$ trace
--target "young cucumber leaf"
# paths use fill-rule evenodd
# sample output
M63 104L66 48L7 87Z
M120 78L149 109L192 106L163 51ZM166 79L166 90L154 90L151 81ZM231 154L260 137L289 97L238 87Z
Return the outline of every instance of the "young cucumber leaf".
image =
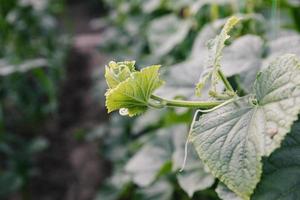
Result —
M288 134L285 139L282 146L278 150L274 151L270 157L263 161L264 167L262 179L258 185L252 198L254 200L276 199L293 200L300 199L300 155L300 123L298 120L293 126L291 133Z
M111 61L108 66L105 66L105 77L107 84L110 89L117 87L119 84L120 83L124 81L129 77L131 73L135 71L135 66L134 68L135 62L136 61L129 61L119 62L117 63L113 61Z
M160 66L156 65L148 67L143 69L139 72L134 72L130 73L125 69L118 71L122 76L116 81L112 81L112 79L107 79L108 83L112 88L107 91L105 95L106 95L106 106L109 112L120 109L125 109L125 114L132 116L142 113L146 111L148 105L148 101L154 90L161 86L163 82L159 77L159 70ZM113 76L109 73L106 73L111 77ZM125 78L124 79L124 75L127 76L129 77ZM121 81L118 83L117 85L117 81Z
M258 75L254 87L254 94L233 100L232 102L209 113L202 116L194 121L191 130L191 139L197 151L199 156L210 169L210 171L226 185L230 189L243 199L249 199L253 191L260 179L262 167L261 156L268 156L272 151L278 147L285 136L290 130L291 126L296 119L300 109L300 64L297 58L293 55L288 54L277 59Z
M205 70L201 73L200 79L196 87L196 92L199 96L201 95L201 91L202 89L209 80L212 80L212 88L215 93L216 91L216 87L218 80L218 71L220 68L220 62L222 55L223 50L225 46L225 41L230 37L228 34L231 29L240 21L237 17L230 17L224 26L221 32L218 36L212 40L210 40L208 44L209 52Z

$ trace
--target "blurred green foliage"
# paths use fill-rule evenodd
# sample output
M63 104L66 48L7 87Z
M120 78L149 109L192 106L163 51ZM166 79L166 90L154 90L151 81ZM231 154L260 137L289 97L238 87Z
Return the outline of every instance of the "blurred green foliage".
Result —
M43 121L57 110L59 82L62 78L63 72L62 66L67 48L67 40L61 35L60 37L57 32L58 22L56 18L63 10L64 5L62 1L56 0L47 1L47 0L36 1L30 0L1 0L0 5L0 103L0 155L1 159L0 170L0 199L20 189L25 194L31 176L37 173L34 163L34 159L37 153L43 150L47 147L47 141L41 136L35 136L37 128L42 125Z
M165 88L157 92L164 97L195 99L194 90L194 85L198 80L203 69L207 41L215 37L228 17L234 14L243 18L242 23L238 25L233 32L233 36L227 43L222 62L223 70L238 93L244 95L248 93L258 71L267 63L276 56L286 53L293 53L300 57L300 36L298 32L300 21L298 14L300 4L296 1L254 1L250 0L240 1L234 1L218 0L214 1L182 0L178 1L158 0L143 1L139 0L125 1L119 0L113 1L107 0L106 4L109 9L108 15L102 24L105 28L103 35L104 39L100 46L100 50L106 52L111 59L116 61L129 60L136 60L139 67L155 64L162 64L163 80L166 80ZM198 178L200 173L205 173L207 169L201 166L200 159L196 170L187 169L184 173L178 171L177 164L183 156L176 160L176 143L171 144L175 141L185 141L186 132L177 126L185 126L187 131L194 110L186 109L164 109L162 110L149 110L143 115L132 119L115 114L111 115L109 124L105 124L98 130L104 142L104 151L102 155L112 162L113 167L110 176L100 191L97 200L103 199L116 200L130 199L145 200L154 199L177 200L196 199L239 199L225 187L216 180L212 183L208 183L208 179ZM173 139L162 139L161 135L168 135L173 135ZM194 163L194 158L188 156L188 163ZM181 139L175 138L177 134L182 135ZM179 152L183 150L183 146L178 146ZM196 184L200 188L193 188ZM171 149L166 149L169 144Z

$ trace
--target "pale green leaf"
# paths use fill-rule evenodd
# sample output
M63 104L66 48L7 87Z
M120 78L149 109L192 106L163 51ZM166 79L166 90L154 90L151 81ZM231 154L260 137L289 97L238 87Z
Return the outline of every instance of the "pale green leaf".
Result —
M131 175L134 182L138 185L142 187L149 186L156 178L163 166L171 160L172 150L173 150L172 139L172 133L177 129L173 128L166 128L160 130L156 133L155 137L151 139L151 141L144 146L143 146L141 150L130 159L126 166L126 171Z
M241 198L236 195L236 194L226 187L227 186L220 182L219 182L217 187L215 191L216 191L219 197L223 200L242 200Z
M298 0L288 0L288 3L293 6L298 7L300 6L300 1Z
M260 37L252 35L246 35L240 38L239 38L232 43L229 47L224 50L224 54L221 63L223 73L224 72L225 76L229 77L235 75L239 75L240 79L240 86L248 93L252 91L252 87L255 80L256 76L260 69L262 64L263 46L263 41Z
M249 96L236 100L232 103L226 105L210 113L201 116L199 120L195 121L191 131L191 139L200 157L207 165L212 173L223 182L231 189L246 199L246 198L250 196L260 178L261 169L260 158L257 151L258 147L257 143L255 127L251 127L257 120L252 118L255 112L255 108L249 101Z
M161 57L165 55L171 51L174 47L183 41L186 37L189 31L191 26L191 22L188 20L181 19L176 16L177 15L170 14L154 20L151 23L148 30L148 34L147 35L150 47L151 52L156 55Z
M161 179L159 180L153 184L147 187L138 189L136 193L135 199L142 200L173 200L172 195L173 197L174 188L170 182L168 180L164 179Z
M148 0L142 3L141 4L142 10L146 13L150 13L158 9L161 5L162 4L161 0Z
M292 33L286 33L282 36L276 39L269 41L268 46L268 51L269 49L268 56L264 61L263 67L267 67L268 63L275 58L279 56L283 55L287 53L294 54L298 56L300 56L300 38L299 34L291 32Z
M258 185L256 190L252 198L254 200L276 199L289 200L293 200L300 199L300 140L300 123L298 120L293 126L291 133L287 134L287 135L281 147L272 153L270 157L264 160L264 167L262 179Z
M118 170L102 185L95 198L95 200L115 200L119 199L130 184L130 180L128 174L127 174L122 170Z
M146 130L149 130L149 128L157 126L161 120L167 109L149 109L142 115L135 119L134 123L133 121L132 134L137 134Z
M218 81L218 77L217 73L220 68L220 63L222 55L223 50L225 46L225 41L230 37L229 34L230 30L240 21L237 17L230 17L224 26L220 34L218 35L214 39L209 41L208 44L209 51L207 60L205 66L205 68L202 73L196 87L196 91L199 96L201 96L201 92L206 83L210 80L212 81L212 90L216 92L215 86L216 87Z
M261 65L261 61L263 53L263 41L260 37L253 35L246 35L237 39L228 47L224 50L224 54L221 63L223 73L224 72L225 76L229 77L238 74L244 73L250 71L255 71L255 75L259 70Z
M144 68L139 72L135 72L131 73L129 77L124 81L120 83L114 88L107 91L106 96L106 106L109 112L120 109L124 108L128 110L128 115L133 116L142 113L146 111L148 105L148 101L154 90L161 86L164 82L159 79L159 70L160 66L156 65Z
M181 168L184 161L185 142L187 138L186 132L187 128L186 126L181 126L177 128L182 130L181 131L177 131L173 133L173 137L175 148L173 155L173 169L176 173L177 179L180 186L188 195L189 197L193 196L195 192L206 189L210 187L214 184L215 179L212 175L204 165L197 155L197 153L194 148L188 148L187 158L186 160L186 164L183 171L179 172L178 170Z
M263 155L269 155L275 149L280 146L281 141L290 130L291 126L296 119L300 109L300 66L299 61L294 55L288 54L287 55L280 57L270 64L270 66L258 74L257 79L254 85L254 89L259 106L260 104L258 111L263 113L265 121L264 128L269 137L265 137L263 146Z
M279 146L284 137L290 130L291 125L295 121L300 110L300 66L299 62L294 55L285 55L272 62L268 68L260 73L256 81L254 88L254 94L244 97L236 99L232 102L209 113L203 115L193 123L191 131L191 139L200 157L209 168L211 172L225 184L230 189L243 199L249 199L253 191L260 179L262 166L260 157L268 155Z

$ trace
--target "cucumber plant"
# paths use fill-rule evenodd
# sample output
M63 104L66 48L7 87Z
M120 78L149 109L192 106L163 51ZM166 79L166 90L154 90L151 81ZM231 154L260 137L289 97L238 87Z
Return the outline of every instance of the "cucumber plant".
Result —
M270 171L276 172L276 165L268 164L268 158L280 146L285 137L292 137L297 131L297 117L300 111L300 62L296 55L290 54L281 55L274 59L257 73L256 78L252 86L252 92L242 95L238 94L223 72L221 60L226 41L230 38L229 32L241 20L236 17L230 17L224 26L221 33L207 43L209 50L206 57L205 69L203 70L198 83L195 83L195 93L200 97L205 91L210 96L208 100L191 100L168 99L156 94L157 89L163 85L164 81L160 78L159 65L154 65L144 68L139 71L135 69L135 61L115 62L111 61L105 69L105 76L108 87L106 94L106 106L109 112L117 110L123 115L133 116L143 114L148 108L161 109L167 107L184 107L196 109L186 142L192 143L200 159L208 169L210 173L220 181L218 188L219 196L225 199L233 199L227 195L230 195L237 199L271 199L300 197L296 188L299 184L299 177L295 177L286 184L283 190L274 194L270 192L277 186L270 184L271 172L262 175L265 162ZM274 160L279 159L276 155L282 156L284 150L280 149L274 156ZM291 161L286 161L292 165L300 166ZM261 179L258 190L253 194ZM282 168L289 164L281 163ZM286 175L293 176L287 170ZM224 87L218 87L221 83ZM294 143L300 140L294 139ZM285 141L284 145L290 144Z

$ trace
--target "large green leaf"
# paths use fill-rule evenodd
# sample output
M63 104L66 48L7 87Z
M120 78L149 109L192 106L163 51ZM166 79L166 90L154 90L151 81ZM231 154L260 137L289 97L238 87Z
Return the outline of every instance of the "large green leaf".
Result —
M255 71L255 75L259 70L261 65L261 61L263 53L263 41L260 37L253 35L245 35L235 40L228 48L224 49L224 54L221 63L222 69L224 73L227 77L251 71Z
M173 149L172 138L172 133L177 129L173 128L166 128L158 131L152 140L148 143L130 159L126 166L126 171L131 175L134 182L138 185L142 187L149 186L156 178L163 166L168 163L171 159Z
M109 112L123 108L127 110L129 116L133 116L141 113L146 111L148 105L148 101L154 90L161 86L164 82L159 79L159 70L160 66L156 65L144 68L139 72L132 72L129 77L125 80L121 82L113 88L108 90L106 94L106 106Z
M177 131L173 133L173 137L175 148L173 155L173 169L176 173L178 182L182 189L187 193L189 197L193 196L195 192L206 189L210 187L215 183L215 179L204 165L197 155L197 153L194 148L188 148L187 158L186 160L186 164L183 171L179 172L177 171L181 168L184 161L185 147L185 142L188 136L183 132L188 129L184 125L181 132Z
M216 191L219 197L223 200L241 200L241 198L239 197L233 192L227 188L224 184L219 182L217 187L215 191Z
M203 115L194 121L191 131L191 139L200 157L209 168L212 173L224 183L231 190L244 199L249 199L253 191L260 179L262 166L261 161L261 156L268 156L275 149L279 146L284 137L290 130L291 125L297 118L300 108L300 66L299 62L293 54L280 57L270 64L270 66L259 74L254 87L254 94L244 97L236 99L224 106L219 108L212 112Z
M278 39L270 40L268 44L268 48L269 52L268 51L268 56L264 61L265 65L264 63L263 67L266 67L269 62L275 58L281 55L283 55L287 53L296 54L294 55L300 56L300 38L299 34L293 33L294 32L290 33L283 34L283 36L276 38Z
M254 81L255 81L257 72L262 68L266 68L270 62L279 56L290 53L300 56L300 37L295 33L280 33L283 35L276 39L268 41L266 44L268 51L267 57L264 60L262 56L263 55L264 47L262 41L259 37L250 35L242 37L238 39L230 46L224 50L224 54L221 65L225 75L230 76L234 75L239 74L241 83L241 87L247 92L251 92Z
M164 179L159 179L158 181L151 185L147 187L143 188L139 188L137 191L134 199L143 200L172 200L174 189L172 185L168 180Z
M207 59L205 66L205 68L202 73L199 81L196 88L198 94L201 95L201 92L206 83L210 80L212 81L212 90L216 92L216 87L218 80L218 73L217 73L220 68L222 53L225 46L225 41L230 37L229 35L229 31L238 23L239 19L236 17L230 17L224 26L220 34L215 37L214 39L209 41L208 45L209 51Z
M276 150L270 157L264 160L264 167L262 179L258 185L256 190L252 198L254 200L263 200L268 199L277 200L281 199L286 200L293 200L300 199L300 140L300 123L299 121L294 124L291 132L286 137L280 149Z
M157 19L153 20L149 26L148 35L147 35L151 51L154 54L158 56L163 56L170 52L173 48L184 40L190 29L191 25L191 21L178 18L176 15L170 14Z

